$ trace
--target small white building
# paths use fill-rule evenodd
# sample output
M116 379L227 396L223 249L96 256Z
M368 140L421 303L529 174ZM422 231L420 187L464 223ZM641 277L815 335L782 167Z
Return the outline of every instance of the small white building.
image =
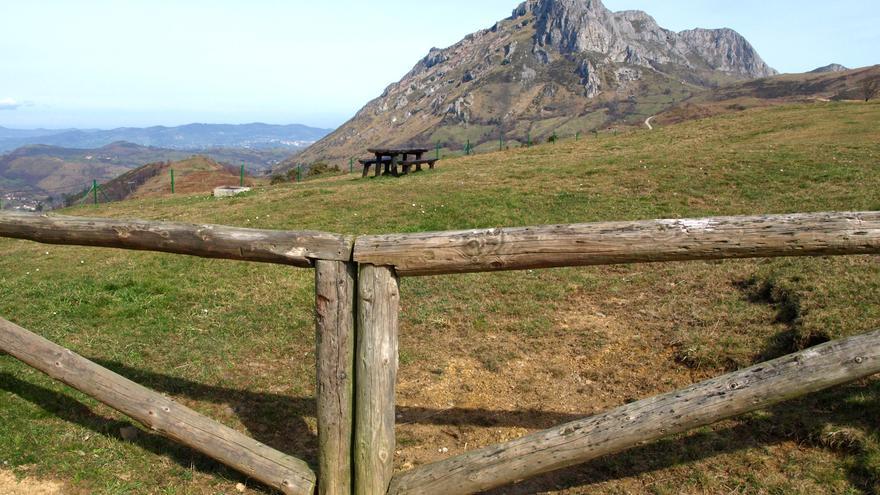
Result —
M244 193L251 191L252 189L248 187L230 186L222 186L214 189L213 196L217 198L232 197Z

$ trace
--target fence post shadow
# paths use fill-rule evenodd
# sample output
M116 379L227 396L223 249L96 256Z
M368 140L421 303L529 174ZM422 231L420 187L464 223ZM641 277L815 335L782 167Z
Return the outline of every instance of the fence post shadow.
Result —
M861 445L835 443L830 437L823 437L823 432L847 429L857 429L869 435L880 434L880 424L870 420L880 416L880 380L866 379L860 382L835 389L831 389L800 399L766 409L762 415L751 414L729 420L730 426L711 426L654 442L583 464L484 492L485 495L524 495L555 490L584 489L606 482L645 474L758 447L772 446L790 442L815 448L827 449L838 455L853 457L846 470L847 480L867 494L876 494L880 478L880 473L872 471L861 457ZM846 405L851 400L859 400L858 408Z

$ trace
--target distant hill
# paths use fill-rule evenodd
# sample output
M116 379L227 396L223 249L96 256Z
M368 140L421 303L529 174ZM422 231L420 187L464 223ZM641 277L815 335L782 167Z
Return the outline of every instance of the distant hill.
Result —
M849 100L863 100L862 85L864 81L873 79L880 81L880 65L844 71L814 72L803 74L788 74L732 84L698 93L672 108L659 114L654 122L667 124L738 111L756 107L808 101Z
M174 170L175 186L175 194L209 193L216 187L228 185L238 185L241 180L239 170L219 163L205 156L194 156L187 159L173 162L167 161L148 164L126 172L119 176L99 186L98 202L111 202L149 197L167 196L171 194L171 171ZM69 198L68 203L73 204L84 199L82 193ZM245 176L245 185L251 186L255 183L253 177Z
M272 125L255 123L239 125L192 124L176 127L122 128L110 130L67 130L61 131L0 129L0 151L5 151L33 144L39 144L70 148L92 149L102 147L115 142L124 141L141 145L174 150L201 150L215 148L282 149L290 151L304 148L328 134L332 130L315 128L302 125Z
M826 66L820 67L809 72L812 73L820 73L839 72L843 72L851 69L839 64L833 63Z
M31 138L35 137L48 136L74 131L76 129L49 130L45 129L21 130L23 129L11 129L0 126L0 146L2 146L2 140L11 139L9 140Z
M41 198L52 196L57 198L65 194L80 191L94 180L102 182L112 179L130 170L149 163L184 160L193 156L193 151L172 150L150 147L124 142L118 142L94 149L76 149L42 145L25 146L5 155L0 155L0 193L14 191ZM211 149L202 153L216 161L236 168L245 163L247 170L258 172L269 169L290 154L281 150Z
M746 39L732 29L697 29L679 32L663 29L648 13L637 11L612 12L598 0L528 0L515 9L512 15L488 29L473 33L451 47L431 50L411 71L359 111L351 120L304 152L297 161L347 160L349 156L362 156L367 147L409 144L432 145L439 142L448 149L461 150L468 141L479 150L496 148L500 137L513 144L546 139L554 133L574 134L618 123L637 123L700 91L729 82L766 77L775 74Z

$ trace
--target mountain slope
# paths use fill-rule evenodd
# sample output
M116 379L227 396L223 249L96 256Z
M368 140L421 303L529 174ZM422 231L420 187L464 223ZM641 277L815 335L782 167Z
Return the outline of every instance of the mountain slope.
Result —
M296 158L303 162L360 156L368 146L383 145L440 143L448 148L461 149L469 139L473 145L496 146L500 137L514 144L528 139L541 140L555 132L573 133L593 129L615 122L635 122L660 111L704 88L727 82L775 75L744 38L730 29L711 30L699 29L677 33L661 28L647 13L634 11L612 13L598 0L531 0L519 6L510 17L445 49L433 49L400 81L389 86L381 96L367 104L354 118Z
M305 147L328 134L331 130L315 128L297 124L291 125L272 125L256 123L240 125L193 124L177 127L121 128L110 130L28 131L7 130L0 134L0 152L31 144L40 144L71 148L97 148L114 142L125 141L141 145L180 150L200 150L218 147L247 148L265 149L272 148L281 148L289 150L297 150Z
M755 80L736 83L698 93L679 104L659 114L656 119L656 123L667 124L720 114L745 110L749 108L807 101L852 100L863 100L863 85L865 81L872 80L880 81L880 65L871 67L841 71L833 70L800 74L787 74Z
M20 129L11 129L0 126L0 149L3 149L3 140L21 139L44 136L49 136L72 131L75 129L52 130L44 129L30 129L26 130Z
M184 160L173 162L167 161L148 164L129 171L101 185L98 202L124 201L122 200L167 196L171 194L171 171L174 171L175 186L174 192L178 194L207 193L220 186L237 185L241 182L238 170L221 164L205 156L194 156ZM245 185L253 185L253 179L245 177ZM72 199L71 203L75 203L81 197Z

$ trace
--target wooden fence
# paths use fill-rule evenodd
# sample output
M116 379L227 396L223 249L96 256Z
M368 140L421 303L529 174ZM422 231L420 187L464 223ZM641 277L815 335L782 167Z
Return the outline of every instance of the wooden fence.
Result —
M394 474L395 384L397 380L399 277L570 266L769 257L880 254L880 212L828 213L604 223L432 233L352 237L311 231L283 232L205 225L0 213L0 236L47 243L131 249L280 264L315 269L316 304L318 457L317 474L304 462L277 451L197 413L7 321L0 319L0 350L139 421L150 428L287 494L458 494L478 492L624 450L637 445L871 375L880 372L880 331L829 343L692 386L514 440Z

